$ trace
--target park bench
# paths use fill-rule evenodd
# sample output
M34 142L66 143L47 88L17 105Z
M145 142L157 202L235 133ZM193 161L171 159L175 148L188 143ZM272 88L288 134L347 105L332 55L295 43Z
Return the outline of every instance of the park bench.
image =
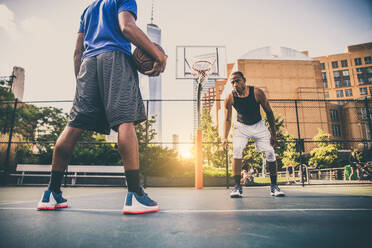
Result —
M71 179L71 186L78 184L78 178L110 178L125 179L123 166L94 165L69 165L67 170L65 173L65 179ZM50 177L51 165L22 164L18 164L16 169L16 173L10 175L17 178L17 184L22 185L25 177Z

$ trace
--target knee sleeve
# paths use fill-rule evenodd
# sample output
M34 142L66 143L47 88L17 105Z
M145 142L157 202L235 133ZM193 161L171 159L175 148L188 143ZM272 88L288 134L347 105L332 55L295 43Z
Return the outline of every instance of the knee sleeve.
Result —
M275 162L276 160L275 152L273 148L272 148L270 149L269 149L265 151L266 159L269 162Z

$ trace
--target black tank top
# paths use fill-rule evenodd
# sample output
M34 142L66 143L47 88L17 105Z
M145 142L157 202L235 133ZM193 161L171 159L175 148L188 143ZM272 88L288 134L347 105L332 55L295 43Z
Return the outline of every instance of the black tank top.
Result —
M259 103L255 100L254 90L254 86L249 86L249 95L246 97L242 98L238 97L237 93L233 90L234 103L233 105L237 112L237 121L243 123L247 125L252 125L258 122L263 119L262 118L260 112L260 107Z

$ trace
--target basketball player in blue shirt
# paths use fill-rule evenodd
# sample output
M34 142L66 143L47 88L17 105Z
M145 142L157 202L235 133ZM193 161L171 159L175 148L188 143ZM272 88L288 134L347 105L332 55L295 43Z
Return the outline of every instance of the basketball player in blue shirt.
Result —
M241 175L242 159L242 153L249 139L253 138L255 142L256 151L265 153L270 175L271 185L270 190L272 196L284 196L284 194L277 185L277 166L275 152L273 147L277 145L276 132L274 122L274 115L269 103L264 93L261 89L251 86L246 86L246 80L242 72L237 71L231 74L230 81L234 89L226 98L224 103L225 107L224 133L223 140L223 147L227 149L227 138L231 127L232 107L237 111L237 120L234 124L233 143L233 160L232 167L235 184L234 188L230 194L231 198L238 198L242 197ZM261 117L260 110L261 105L266 114L270 127L270 132Z
M110 128L118 132L118 149L124 163L128 192L125 198L123 213L130 213L134 214L158 211L158 204L145 193L139 182L139 171L138 142L135 131L135 124L142 122L147 118L139 87L138 74L133 62L131 50L131 44L143 49L155 59L153 69L145 73L150 76L157 76L165 70L167 56L154 45L142 30L138 28L135 22L137 18L137 5L135 0L96 0L87 7L81 16L74 55L74 65L77 85L75 97L68 124L58 139L56 143L53 155L51 177L48 188L44 193L37 207L37 210L63 208L68 206L67 201L62 195L60 188L63 174L67 167L75 145L84 130L90 130L105 134L110 134Z

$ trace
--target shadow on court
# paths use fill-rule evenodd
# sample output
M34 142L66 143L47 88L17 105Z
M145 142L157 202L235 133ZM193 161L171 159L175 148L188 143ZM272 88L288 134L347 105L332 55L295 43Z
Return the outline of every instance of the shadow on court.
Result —
M372 185L363 186L329 186L281 187L288 196L279 198L270 196L267 187L254 187L244 188L244 199L229 199L230 190L222 188L206 188L202 190L196 190L189 188L148 188L147 191L151 197L159 202L160 212L144 215L122 215L121 210L124 200L125 190L118 188L64 188L64 195L70 202L70 208L54 211L35 211L36 205L44 188L34 187L0 187L0 247L146 247L202 247L317 247L367 247L371 245L370 228L372 221Z

